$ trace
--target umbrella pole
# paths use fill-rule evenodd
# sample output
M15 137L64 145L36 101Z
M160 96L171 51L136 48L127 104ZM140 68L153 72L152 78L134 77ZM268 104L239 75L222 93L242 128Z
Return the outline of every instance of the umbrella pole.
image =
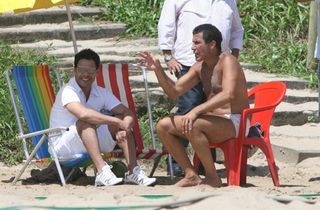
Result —
M75 55L77 53L78 53L77 43L74 29L72 20L70 6L67 0L65 0L65 4L67 12L68 20L71 34L74 50Z
M320 58L318 61L317 69L318 83L318 117L320 120Z

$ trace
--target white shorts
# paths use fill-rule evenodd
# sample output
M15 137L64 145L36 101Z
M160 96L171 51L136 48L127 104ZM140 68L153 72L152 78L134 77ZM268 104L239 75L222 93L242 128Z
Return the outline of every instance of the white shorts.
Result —
M234 125L236 132L236 137L238 137L240 124L241 114L224 114L224 117L231 120ZM250 121L251 120L247 119L247 123L246 127L245 136L247 136L249 132L250 126Z
M73 126L70 126L68 131L65 131L62 135L53 139L51 139L51 141L53 148L59 157L69 157L74 155L77 154L87 153L87 151L77 131L77 129L75 125L71 125ZM101 125L97 128L97 132L99 144L102 153L107 153L113 150L116 144L116 142L112 137L110 133L107 125ZM49 148L49 152L51 153L50 150Z

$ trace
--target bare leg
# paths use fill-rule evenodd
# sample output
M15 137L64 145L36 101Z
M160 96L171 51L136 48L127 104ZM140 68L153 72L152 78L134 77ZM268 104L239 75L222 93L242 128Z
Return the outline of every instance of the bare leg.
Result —
M222 184L221 180L218 176L216 170L209 147L209 144L206 136L202 132L197 129L193 129L191 134L187 136L190 138L190 142L193 148L197 154L204 167L206 173L206 177L205 178L202 182L201 184L205 184L214 187L220 187Z
M191 186L195 186L200 184L201 183L201 179L194 170L192 165L185 151L184 146L180 143L178 133L178 131L175 125L173 117L169 118L170 117L166 117L158 122L157 127L157 133L161 141L169 152L169 153L173 155L174 159L178 162L181 167L185 172L185 176L183 179L176 183L176 186L184 187Z
M84 145L90 156L94 164L97 169L98 174L101 173L102 169L105 164L105 163L101 155L98 139L96 131L96 126L94 125L89 124L85 122L78 120L76 124L77 130L79 135L82 140Z
M199 158L203 165L206 172L206 177L203 181L202 184L208 185L214 187L220 187L222 184L221 180L218 176L216 170L211 154L209 147L209 143L217 143L222 142L230 138L235 136L235 129L233 123L228 119L216 116L205 115L201 116L194 122L192 130L187 136Z
M136 156L135 145L134 138L132 133L131 131L128 135L127 139L125 141L118 143L118 144L123 151L125 158L126 161L128 165L129 172L130 174L133 172L133 168L138 165L137 164Z

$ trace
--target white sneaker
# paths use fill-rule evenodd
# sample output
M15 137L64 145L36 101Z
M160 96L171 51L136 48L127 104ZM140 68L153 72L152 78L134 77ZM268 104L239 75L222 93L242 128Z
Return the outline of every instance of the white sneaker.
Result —
M127 183L135 184L140 185L148 186L156 182L156 178L150 178L145 175L144 166L137 166L133 168L133 173L129 175L129 173L127 173L124 179L124 182Z
M123 181L123 179L121 178L117 178L113 172L111 170L112 166L110 166L107 164L102 168L102 172L96 176L95 182L95 186L108 186L115 185Z

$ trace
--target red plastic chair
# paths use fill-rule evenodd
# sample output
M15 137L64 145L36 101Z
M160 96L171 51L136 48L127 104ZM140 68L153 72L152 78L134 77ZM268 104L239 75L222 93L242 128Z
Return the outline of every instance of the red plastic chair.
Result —
M276 107L284 99L286 91L286 85L282 82L265 82L267 83L258 84L248 92L248 99L254 99L253 107L242 111L240 129L238 138L232 138L222 143L214 144L209 144L210 148L215 148L219 147L223 150L225 159L225 164L227 172L227 185L234 185L238 186L246 183L247 166L248 150L251 145L256 146L262 150L266 157L271 175L275 186L279 186L279 180L276 166L272 148L270 141L269 132L271 120ZM251 126L258 122L261 124L261 129L263 132L263 137L245 137L246 123L246 119L251 116ZM199 162L199 157L195 154L193 162L195 170L198 170Z

